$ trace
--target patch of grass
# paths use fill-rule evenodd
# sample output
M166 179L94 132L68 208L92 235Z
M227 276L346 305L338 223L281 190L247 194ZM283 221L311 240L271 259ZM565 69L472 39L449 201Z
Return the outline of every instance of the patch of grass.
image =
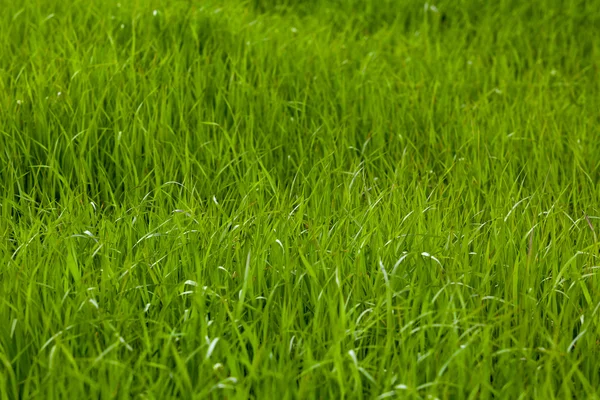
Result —
M600 44L593 33L600 30L600 9L596 1L441 1L437 4L389 0L113 1L0 0L0 398L7 398L435 398L597 398L600 385L600 270L598 232L600 228Z

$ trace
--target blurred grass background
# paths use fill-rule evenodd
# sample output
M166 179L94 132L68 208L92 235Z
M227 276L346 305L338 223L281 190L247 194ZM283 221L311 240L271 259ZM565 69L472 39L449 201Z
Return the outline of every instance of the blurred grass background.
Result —
M106 1L0 0L0 289L0 397L5 398L271 398L597 398L600 376L596 354L600 350L598 254L600 140L599 53L600 11L598 1L442 1L435 3L381 0L317 1Z

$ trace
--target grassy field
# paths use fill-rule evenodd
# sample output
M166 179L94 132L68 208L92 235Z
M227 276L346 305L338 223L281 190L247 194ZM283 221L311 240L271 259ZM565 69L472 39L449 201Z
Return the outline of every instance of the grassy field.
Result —
M600 398L600 363L600 1L441 0L436 4L410 0L120 0L0 0L0 399L58 398L225 399L436 399Z

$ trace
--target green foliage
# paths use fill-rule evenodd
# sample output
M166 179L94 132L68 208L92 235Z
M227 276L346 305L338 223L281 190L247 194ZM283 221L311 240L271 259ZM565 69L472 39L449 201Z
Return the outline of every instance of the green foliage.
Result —
M597 1L442 1L435 3L383 0L113 1L0 0L0 395L2 399L49 398L302 398L597 398L600 385L600 270L598 232L600 228L600 41L600 8Z

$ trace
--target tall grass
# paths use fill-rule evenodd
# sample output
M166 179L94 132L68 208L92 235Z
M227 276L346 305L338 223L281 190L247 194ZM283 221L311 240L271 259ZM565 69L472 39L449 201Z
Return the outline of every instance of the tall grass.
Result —
M600 242L600 113L600 8L597 1L441 1L437 4L389 0L115 1L0 0L0 398L415 398L597 398L600 385Z

